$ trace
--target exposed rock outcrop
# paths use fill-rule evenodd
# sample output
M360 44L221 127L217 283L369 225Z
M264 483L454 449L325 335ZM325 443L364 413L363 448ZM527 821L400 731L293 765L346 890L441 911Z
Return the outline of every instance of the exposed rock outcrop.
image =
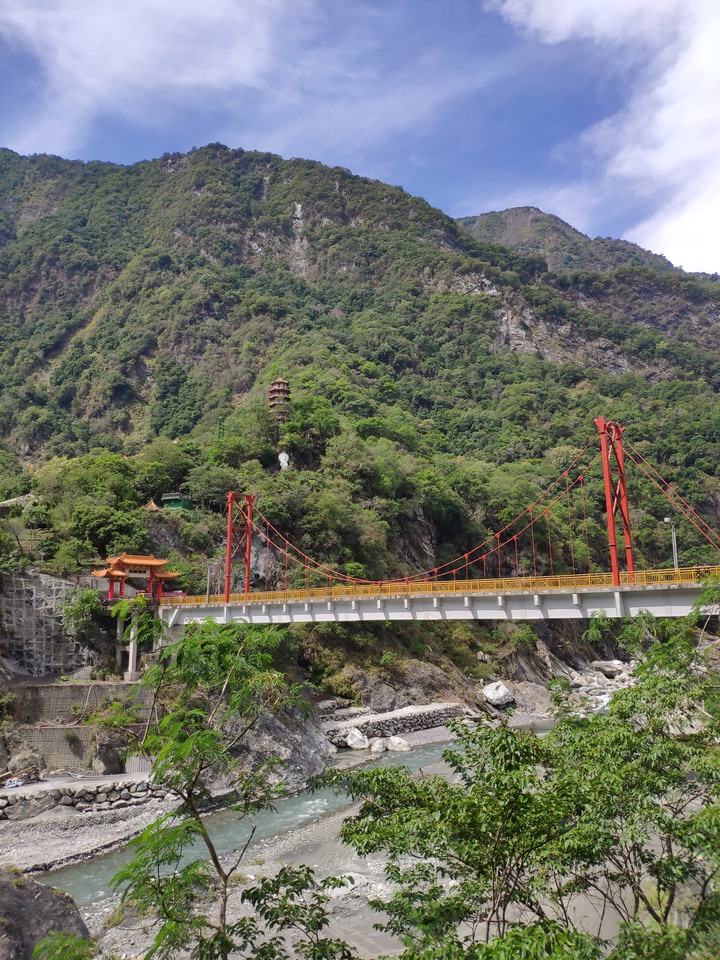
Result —
M72 933L89 938L89 933L72 898L64 892L21 875L0 868L0 960L31 960L33 951L38 942L48 935L51 931Z
M507 649L500 652L496 678L543 684L556 677L570 678L574 671L590 669L592 661L604 660L611 661L617 656L618 647L613 635L609 635L600 645L594 645L582 639L588 624L581 621L544 621L532 625L533 632L536 636L534 644L513 648L511 641Z
M278 782L282 781L288 790L292 792L302 789L310 779L323 773L326 767L327 758L335 753L335 747L330 744L324 734L319 721L312 715L306 716L298 709L291 709L277 715L270 713L264 714L258 724L248 734L239 754L249 767L265 761L278 759L283 762L272 775ZM232 736L232 729L227 732Z
M392 672L368 672L355 665L350 665L344 669L344 676L357 693L362 705L377 713L400 709L407 706L459 700L474 707L484 709L483 698L475 683L466 677L459 669L448 663L441 668L435 664L417 659L406 659L393 666Z
M95 746L95 754L91 762L92 770L101 775L114 775L122 773L124 769L124 752L127 746L127 738L113 731L99 730L96 737Z

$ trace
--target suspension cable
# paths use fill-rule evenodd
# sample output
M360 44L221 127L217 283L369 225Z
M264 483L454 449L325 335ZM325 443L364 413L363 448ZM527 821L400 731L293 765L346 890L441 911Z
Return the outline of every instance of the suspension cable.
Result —
M547 527L548 546L550 567L551 576L554 576L554 572L553 557L551 537L550 516L549 509L545 509L545 515Z
M439 580L441 576L457 575L458 570L464 566L467 579L470 563L483 559L483 576L487 579L487 559L492 552L497 554L497 577L502 577L501 547L515 542L516 568L519 568L519 538L529 528L531 532L533 556L533 570L537 576L537 561L534 531L534 524L538 520L533 511L558 485L564 478L566 489L553 500L544 512L549 523L549 510L565 496L569 496L569 490L579 481L578 477L570 484L569 473L597 439L597 434L583 446L574 459L569 469L560 474L530 505L497 532L461 556L430 570L421 571L402 578L393 578L382 582L387 584L406 583L429 578ZM324 574L329 584L336 581L352 584L373 584L369 579L352 577L314 559L290 542L256 507L255 514L251 521L252 528L266 541L266 584L269 578L269 550L270 546L285 556L285 577L287 590L289 579L289 560L304 567L307 585L311 568ZM503 536L520 520L526 516L530 519L520 530L503 540ZM588 471L599 457L599 452L584 470ZM264 523L264 531L258 526L258 522ZM280 542L276 543L272 533ZM551 556L551 570L554 565ZM479 555L484 546L485 552Z
M571 498L570 488L568 474L566 474L567 505L570 540L571 564L573 575L576 574L573 527L572 517Z
M581 499L583 511L583 520L587 555L588 573L589 575L591 572L591 562L587 514L586 503L586 494L583 474L580 478Z
M669 501L683 513L693 524L698 530L716 549L720 550L720 537L710 526L692 507L672 485L665 480L659 472L629 441L625 440L626 445L642 463L638 463L631 454L630 459L661 491ZM643 464L649 469L644 469ZM655 474L654 478L651 474Z
M675 491L668 489L664 489L662 485L646 470L642 463L636 461L630 452L629 458L654 485L664 494L671 504L679 510L692 524L698 531L716 550L720 551L720 537L692 510L678 494L675 500ZM708 529L709 533L700 526L698 520L702 522Z

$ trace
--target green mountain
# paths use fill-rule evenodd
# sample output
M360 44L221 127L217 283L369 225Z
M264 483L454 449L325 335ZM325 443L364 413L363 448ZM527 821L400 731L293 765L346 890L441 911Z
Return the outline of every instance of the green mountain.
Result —
M663 271L676 269L666 258L650 252L631 242L609 238L590 238L554 215L545 213L534 207L519 207L458 219L459 224L478 240L501 245L526 256L543 256L552 272L562 273L574 270L605 272L628 266L644 266Z
M619 419L642 452L712 521L720 508L720 355L720 288L710 280L644 262L601 272L548 273L544 259L476 239L448 216L399 189L312 162L214 146L126 167L0 152L0 491L6 498L31 490L38 498L10 521L0 551L12 559L19 551L56 569L77 569L116 549L173 551L191 589L204 589L205 562L221 553L223 496L229 487L257 491L265 514L306 551L355 575L378 578L436 566L493 534L553 478L594 430L593 416ZM641 564L668 562L667 502L639 479L634 498L636 543ZM601 486L594 479L588 489L588 542L599 566L606 551ZM267 387L277 375L289 380L293 397L290 419L279 426L267 410ZM143 502L179 487L192 498L195 510L172 516L143 512ZM693 527L679 531L682 563L714 559ZM558 571L571 569L568 522L558 519L554 562ZM279 471L278 451L287 451L292 469ZM520 568L528 568L527 544L520 544Z

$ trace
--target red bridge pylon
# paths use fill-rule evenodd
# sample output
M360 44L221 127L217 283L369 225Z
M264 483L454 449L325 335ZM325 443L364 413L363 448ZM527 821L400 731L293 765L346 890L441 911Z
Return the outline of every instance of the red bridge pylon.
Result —
M227 496L227 509L228 507L224 598L225 604L229 602L231 590L231 577L232 565L238 556L243 557L244 569L244 592L247 597L250 591L251 557L253 521L252 514L255 495L245 495L244 502L240 503L234 491L230 491Z
M622 439L623 429L619 424L607 421L602 415L594 420L600 436L606 506L609 545L613 585L620 586L620 565L618 553L616 517L619 515L622 525L625 547L625 560L630 582L634 580L634 564L624 454Z

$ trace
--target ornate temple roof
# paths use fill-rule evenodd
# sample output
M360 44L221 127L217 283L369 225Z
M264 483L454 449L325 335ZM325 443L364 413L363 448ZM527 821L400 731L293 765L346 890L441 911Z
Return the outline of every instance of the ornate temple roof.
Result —
M93 575L99 577L119 579L130 576L151 576L155 579L171 579L180 575L179 571L167 571L162 569L170 561L149 555L132 555L123 553L119 556L109 557L107 561L108 566L104 569L92 571Z

